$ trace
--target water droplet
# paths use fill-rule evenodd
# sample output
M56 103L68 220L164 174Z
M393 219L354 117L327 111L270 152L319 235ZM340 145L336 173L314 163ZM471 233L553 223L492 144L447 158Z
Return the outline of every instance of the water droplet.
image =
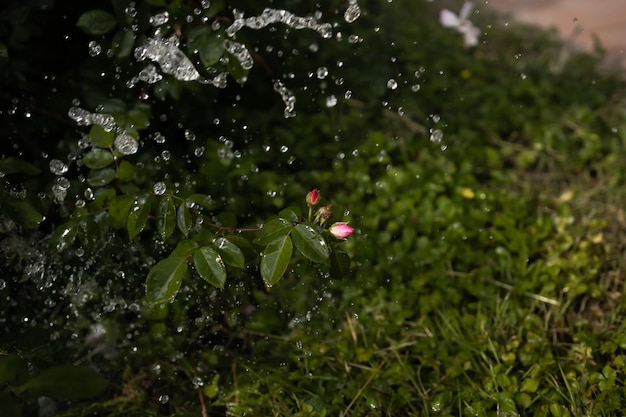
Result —
M184 137L185 135L186 140L191 141L195 141L196 137L195 133L192 131L188 129L187 128L184 132Z
M158 73L156 67L150 64L151 65L146 66L143 70L139 72L138 77L139 80L152 84L158 82L163 78L161 74Z
M344 18L347 23L351 23L358 19L360 17L361 13L360 9L357 3L357 0L350 0L349 5L349 6L344 14Z
M135 154L138 150L139 146L138 141L127 133L125 132L117 135L114 141L114 144L117 150L124 155L128 155Z
M156 132L154 135L154 139L156 143L162 144L165 143L166 137L159 132Z
M235 42L228 40L224 40L224 48L236 58L240 63L243 69L250 70L253 66L253 60L251 55L247 48L242 43Z
M316 72L318 80L319 79L325 79L329 72L327 68L325 67L319 67Z
M414 84L411 88L412 91L414 92L418 92L421 88L420 84Z
M92 58L98 55L102 52L102 47L95 41L90 41L88 45L89 54Z
M430 132L430 139L433 143L437 143L437 144L441 142L443 138L443 132L439 129L431 129Z
M392 90L393 90L397 89L398 85L398 84L395 79L389 79L387 83L387 87Z
M166 184L165 183L161 181L162 182L158 182L153 185L153 191L155 195L162 195L166 192L167 188Z
M346 100L351 98L352 96L352 92L351 90L347 90L344 94L344 97Z
M211 4L209 0L202 0L201 3L201 7L205 9L207 9L209 8Z
M49 164L50 170L53 174L57 175L61 175L65 174L68 170L68 168L66 164L61 161L57 159L52 159Z
M335 107L338 101L335 95L331 95L326 98L326 106L330 108Z
M165 394L159 396L158 401L162 404L166 404L169 400L169 396Z
M150 17L149 22L154 26L160 26L168 22L169 20L169 13L166 11L162 13L160 13Z

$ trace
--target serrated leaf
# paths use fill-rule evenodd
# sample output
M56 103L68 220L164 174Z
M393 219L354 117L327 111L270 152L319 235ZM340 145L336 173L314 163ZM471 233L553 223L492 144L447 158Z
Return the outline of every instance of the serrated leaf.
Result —
M80 17L75 25L89 35L102 35L112 30L116 25L115 17L110 13L104 10L95 9L84 13Z
M65 250L72 245L77 235L78 229L78 221L72 220L58 226L53 233L50 239L49 243L49 247L53 250L57 252L61 252Z
M106 131L99 125L92 125L89 135L91 140L92 145L102 148L110 148L114 142L115 136L115 131Z
M143 196L137 199L134 202L131 206L128 216L126 225L129 235L129 239L131 240L143 230L146 224L151 207L151 198Z
M271 220L265 224L254 241L254 243L261 245L266 245L280 237L288 234L293 226L293 223L281 218Z
M156 215L156 222L157 230L163 241L167 240L172 234L176 225L176 209L172 197L163 197L159 203Z
M91 216L84 216L81 220L78 226L78 235L83 245L91 249L95 249L98 245L102 245L103 241L105 240L110 228L110 217L108 212L101 212Z
M312 261L329 265L329 260L330 252L327 244L321 234L316 231L313 227L302 223L294 227L291 234L294 245L302 255Z
M37 211L31 202L25 199L7 198L3 198L0 202L2 210L12 219L18 224L29 229L35 229L43 221L44 217L39 211Z
M107 387L108 383L104 378L91 368L79 366L56 366L45 370L35 377L29 380L19 388L19 391L27 390L37 395L42 395L69 400L79 400L93 397L104 391Z
M7 174L13 174L17 173L29 175L35 175L40 174L41 170L28 162L18 158L14 157L8 157L0 160L0 173Z
M187 261L185 257L179 256L171 256L160 261L150 269L146 282L146 295L149 303L156 304L172 301L180 288L183 277L187 270Z
M194 241L190 240L181 240L177 245L170 255L171 256L182 256L186 257L199 247L198 243Z
M110 216L111 222L112 227L117 228L122 228L126 226L128 214L129 210L135 199L133 196L127 195L122 195L114 198L109 205L108 211Z
M176 217L177 225L179 229L185 237L187 237L191 228L192 224L191 214L189 209L184 201L179 205Z
M96 148L86 154L83 158L83 163L89 168L94 169L98 169L103 168L111 164L114 160L114 158L110 151L102 149Z
M243 269L245 266L245 258L243 253L239 247L235 244L227 239L223 237L219 237L214 240L214 244L216 248L221 255L225 263L231 266L241 268Z
M193 259L194 265L197 271L203 279L204 279L210 284L218 288L223 288L226 278L226 271L224 262L218 253L210 247L205 246L194 252Z
M116 171L112 168L104 168L90 171L87 177L87 183L94 187L101 187L108 184L116 178Z
M262 277L265 284L268 289L278 282L285 272L291 259L293 251L291 238L287 234L271 242L264 251L261 258L260 271Z

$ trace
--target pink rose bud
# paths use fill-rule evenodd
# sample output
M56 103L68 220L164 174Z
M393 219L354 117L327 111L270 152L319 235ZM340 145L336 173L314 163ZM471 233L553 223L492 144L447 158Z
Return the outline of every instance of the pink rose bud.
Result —
M306 201L307 205L312 206L316 205L319 199L319 194L317 190L318 189L314 189L308 193L306 197Z
M346 239L349 235L353 233L354 229L345 222L335 222L329 229L330 233L336 238L341 239Z

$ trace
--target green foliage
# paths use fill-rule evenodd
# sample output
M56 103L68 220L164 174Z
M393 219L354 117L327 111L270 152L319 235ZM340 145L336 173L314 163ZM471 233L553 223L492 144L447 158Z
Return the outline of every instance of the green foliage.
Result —
M38 415L38 397L51 396L62 416L253 415L325 416L442 415L618 415L624 407L626 327L622 322L624 202L624 80L599 68L597 57L572 52L543 31L495 24L502 19L482 9L475 22L486 33L476 49L463 49L460 35L438 25L439 4L425 1L358 2L364 14L351 25L340 22L345 3L321 1L322 20L337 21L344 41L322 39L317 31L288 29L279 22L261 30L241 29L235 38L252 52L254 67L247 72L223 46L235 7L249 17L260 14L264 6L252 1L200 2L115 0L79 6L57 3L49 11L11 2L0 18L1 124L5 138L0 155L0 238L3 335L0 339L0 409L11 415ZM228 87L178 79L154 60L137 61L134 50L157 36L149 18L167 11L171 20L159 28L163 39L175 38L204 81L227 71ZM272 85L278 77L296 95L297 118L283 119L284 104ZM326 228L335 220L349 221L356 230L344 244L330 237ZM304 197L315 186L328 198L303 217ZM273 2L300 17L315 13L309 2ZM68 117L69 108L81 108L107 120L82 124ZM331 203L337 214L322 227L310 220L317 208ZM154 83L134 79L150 63L163 78ZM124 133L137 141L137 153L121 153L119 136ZM50 173L53 158L67 163L67 173ZM440 144L429 140L431 129L443 132ZM351 97L326 107L328 96ZM325 79L316 78L320 66L329 69ZM387 89L390 77L398 81L398 89ZM89 55L92 40L103 50Z

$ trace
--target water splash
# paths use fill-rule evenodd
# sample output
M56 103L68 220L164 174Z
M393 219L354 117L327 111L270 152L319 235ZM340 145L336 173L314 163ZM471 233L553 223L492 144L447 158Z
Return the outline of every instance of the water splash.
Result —
M178 40L175 35L167 39L156 38L148 38L144 44L136 48L134 54L137 61L143 61L147 59L157 62L164 73L173 75L175 78L184 81L192 81L201 79L200 75L189 58L178 48L179 44Z
M319 23L316 18L311 16L305 17L301 17L283 9L279 9L265 8L260 15L246 18L244 18L244 13L236 9L233 9L234 21L226 30L227 36L232 37L240 30L244 27L248 27L254 29L260 29L275 23L282 23L294 29L311 29L317 31L324 38L328 38L332 37L332 26L328 23Z
M68 111L68 116L80 126L99 125L107 132L114 131L117 133L114 143L117 150L124 155L130 155L135 153L138 151L139 145L138 141L133 137L124 129L117 125L112 115L100 113L92 113L79 107L71 107Z
M357 0L349 0L349 6L346 11L344 15L344 18L347 23L352 23L357 20L360 16L361 15L361 11L357 2Z
M275 91L280 94L285 105L284 115L286 119L287 118L295 117L296 115L295 108L296 98L294 94L287 88L284 85L280 80L276 80L273 87Z
M230 53L235 56L240 63L243 69L250 70L253 66L253 60L251 55L247 48L243 44L229 40L225 40L223 44L225 49Z
M169 20L169 14L166 10L165 12L157 14L153 16L151 16L149 20L150 24L156 27L166 24Z

